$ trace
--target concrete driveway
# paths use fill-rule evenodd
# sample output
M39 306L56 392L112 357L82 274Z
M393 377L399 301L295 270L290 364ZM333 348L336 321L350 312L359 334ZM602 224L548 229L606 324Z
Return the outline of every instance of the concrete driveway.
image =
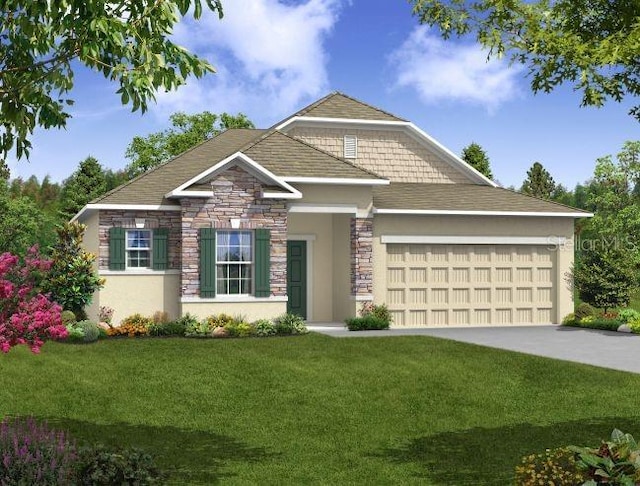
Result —
M453 340L536 355L636 373L640 373L640 336L633 334L557 326L480 327L475 328L394 329L383 331L363 331L353 332L346 330L341 324L310 324L308 329L335 337L360 337L421 335Z

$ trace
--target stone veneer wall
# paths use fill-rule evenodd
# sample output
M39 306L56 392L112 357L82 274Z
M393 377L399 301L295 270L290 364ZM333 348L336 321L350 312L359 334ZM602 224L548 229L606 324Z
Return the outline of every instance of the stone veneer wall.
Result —
M238 167L233 167L226 171L212 182L214 197L206 199L202 198L181 198L182 212L182 295L186 297L199 297L199 252L198 229L204 227L231 228L231 218L241 218L240 229L248 229L265 228L271 231L270 275L272 296L286 296L287 209L285 200L260 199L262 185L256 178Z
M350 228L351 248L351 293L355 296L371 296L373 293L373 219L369 218L351 218Z
M413 138L399 131L387 130L372 130L329 128L313 128L297 127L290 130L288 134L339 157L344 157L344 135L357 135L357 159L350 159L357 165L370 170L393 181L400 182L443 183L469 183L470 181L465 175L444 161Z
M145 218L145 225L144 229L165 228L169 228L168 261L169 269L180 269L181 249L181 216L180 211L158 211L100 210L99 217L99 255L98 262L100 270L108 270L109 266L109 228L114 227L120 227L136 229L135 218Z

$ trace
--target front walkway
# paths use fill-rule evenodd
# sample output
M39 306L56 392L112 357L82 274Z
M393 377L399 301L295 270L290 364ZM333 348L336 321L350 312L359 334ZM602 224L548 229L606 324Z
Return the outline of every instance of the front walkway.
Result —
M392 329L384 331L349 331L341 324L332 323L320 324L311 323L308 327L312 331L318 332L335 337L359 337L400 336L412 335L442 338L558 359L571 361L618 370L640 373L640 336L632 334L557 326L534 326L455 328L434 328Z

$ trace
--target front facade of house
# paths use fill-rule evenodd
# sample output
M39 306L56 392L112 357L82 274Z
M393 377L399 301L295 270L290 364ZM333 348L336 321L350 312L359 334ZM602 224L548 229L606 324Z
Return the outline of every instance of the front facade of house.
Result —
M556 323L573 308L572 295L565 279L573 261L574 220L588 213L501 189L409 122L336 92L332 93L268 130L231 129L88 204L75 218L86 225L85 247L98 255L98 271L107 283L95 296L88 314L95 318L100 305L115 308L114 322L136 312L148 315L164 310L172 319L188 312L201 317L218 313L241 314L252 320L291 311L317 322L340 321L356 314L363 302L386 303L392 312L395 327Z

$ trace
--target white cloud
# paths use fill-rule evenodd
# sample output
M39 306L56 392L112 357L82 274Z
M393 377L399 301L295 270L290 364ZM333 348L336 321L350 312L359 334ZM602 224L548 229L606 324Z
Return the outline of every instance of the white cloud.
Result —
M483 106L493 112L499 105L516 97L519 93L517 81L522 68L515 66L509 66L505 60L487 60L487 52L475 44L461 44L443 40L430 32L426 26L418 26L403 44L390 55L389 62L396 70L395 87L410 87L416 90L423 101L427 103L434 103L447 100L459 101Z
M176 110L199 111L206 109L213 111L242 111L249 114L252 119L270 120L288 113L303 102L325 94L328 89L328 79L326 70L327 56L323 43L337 21L343 1L339 0L308 0L294 4L280 0L233 0L224 3L225 15L221 21L214 13L206 13L199 21L183 20L175 30L175 41L209 60L216 68L217 74L207 76L200 80L190 79L186 85L176 92L163 93L158 96L158 107L162 114Z

